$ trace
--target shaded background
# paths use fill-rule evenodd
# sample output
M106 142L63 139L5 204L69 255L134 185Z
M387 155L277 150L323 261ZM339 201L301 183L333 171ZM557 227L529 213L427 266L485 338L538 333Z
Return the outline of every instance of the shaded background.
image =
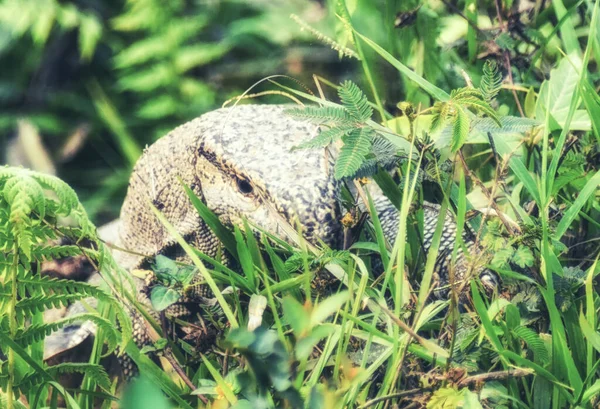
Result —
M336 1L284 0L219 1L215 0L90 0L68 1L46 0L5 0L0 6L0 163L18 164L57 174L75 189L97 225L116 217L124 196L130 171L142 149L173 128L241 94L258 81L275 73L294 77L298 82L278 77L277 81L302 90L301 83L317 92L313 79L313 73L334 83L351 77L371 96L368 83L364 79L362 62L340 54L289 17L293 14L322 34L352 48L335 11ZM518 45L536 41L525 24L549 35L557 20L548 2L503 1L510 30L504 33L491 25L497 14L494 1L375 1L347 1L354 24L361 32L430 81L446 90L464 86L463 70L476 81L485 58L497 58L506 73L503 56L509 53L516 82L538 86L558 55L556 36L546 44L534 67L531 47L519 51ZM393 114L398 101L409 100L424 107L432 105L429 97L377 56L367 59L384 106ZM474 30L464 17L475 7L478 18L477 42L472 41ZM252 102L291 102L286 96L265 95ZM510 93L505 93L506 104L498 107L503 114L516 111ZM261 82L250 94L279 89L274 83ZM336 99L334 89L324 87L327 98ZM576 1L564 2L569 8Z

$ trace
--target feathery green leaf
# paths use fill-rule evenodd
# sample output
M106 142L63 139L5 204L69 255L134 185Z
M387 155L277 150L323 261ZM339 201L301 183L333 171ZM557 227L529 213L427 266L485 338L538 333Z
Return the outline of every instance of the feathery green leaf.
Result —
M341 150L335 166L335 178L340 179L351 176L359 169L370 149L371 145L371 141L370 130L363 128L352 130L352 132L344 139L344 145Z

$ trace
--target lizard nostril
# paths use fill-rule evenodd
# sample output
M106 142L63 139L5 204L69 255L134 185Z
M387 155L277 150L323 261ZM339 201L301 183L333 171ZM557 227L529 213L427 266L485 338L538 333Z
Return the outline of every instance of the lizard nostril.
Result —
M240 193L245 194L245 195L250 194L253 192L253 188L251 184L246 179L238 178L237 179L237 186Z

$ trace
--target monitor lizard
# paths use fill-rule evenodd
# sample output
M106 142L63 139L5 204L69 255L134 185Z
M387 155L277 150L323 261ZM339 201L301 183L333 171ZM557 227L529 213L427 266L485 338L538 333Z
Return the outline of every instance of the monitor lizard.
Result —
M283 224L299 227L308 242L338 248L342 241L342 212L339 199L342 183L333 177L334 155L331 150L319 149L298 150L294 148L319 133L318 125L286 115L285 106L269 105L243 105L212 111L178 127L146 149L134 168L119 220L106 229L116 247L129 251L113 251L116 261L127 270L147 267L155 255L162 254L181 260L186 260L185 254L151 210L150 204L159 209L185 240L210 257L217 256L220 244L216 236L198 214L181 185L186 184L218 217L225 226L241 225L244 220L286 240L288 231ZM456 223L449 212L446 216L435 272L440 283L448 284L448 270L456 233ZM374 184L370 187L386 239L393 245L398 231L398 211ZM426 253L429 249L439 216L439 206L424 201L424 229L423 246ZM45 351L48 357L78 342L71 342L77 332L70 328L68 337L65 331L54 333L51 338L52 351ZM497 275L483 267L477 267L474 272L488 290L498 286ZM455 278L460 281L469 268L468 258L460 250L455 265ZM473 240L465 232L464 237L467 248L474 250ZM136 334L138 341L145 342L148 337Z

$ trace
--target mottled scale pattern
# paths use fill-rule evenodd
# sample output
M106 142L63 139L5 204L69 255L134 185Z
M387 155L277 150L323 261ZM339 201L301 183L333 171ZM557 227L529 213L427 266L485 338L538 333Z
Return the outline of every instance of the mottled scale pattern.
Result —
M178 178L191 187L220 218L225 225L241 224L242 216L268 231L284 236L278 217L293 225L300 224L307 239L315 243L318 238L334 247L340 240L339 210L337 199L339 184L329 170L334 164L324 151L320 152L292 149L297 145L315 136L318 131L317 126L307 122L295 120L283 113L284 106L245 105L210 112L177 128L145 150L144 154L135 166L121 214L120 246L135 252L152 256L162 252L174 245L174 240L149 209L150 202L157 207L186 239L208 255L216 254L218 243L199 217L181 188ZM123 253L118 260L126 267L135 267L143 263L143 257ZM248 193L240 192L240 183L248 183L253 190Z
M163 254L185 261L185 254L151 210L150 204L160 210L185 240L209 256L217 256L220 245L217 238L201 219L181 186L181 182L189 186L226 226L241 225L243 218L265 230L287 240L282 222L301 229L308 240L316 244L320 241L338 249L343 237L339 201L341 184L333 178L336 149L295 150L296 146L318 134L320 127L309 122L295 119L283 113L286 106L246 105L221 109L203 115L175 129L146 149L133 170L119 222L111 225L110 241L131 252L114 251L117 262L126 269L145 267L154 255ZM381 192L373 189L373 195L386 237L393 242L398 230L398 212ZM438 207L425 203L425 250L429 246L439 211ZM452 249L456 227L452 217L447 215L441 250ZM440 251L437 269L441 283L447 282L447 268L446 251ZM135 335L139 344L148 343L148 337L136 316ZM139 292L143 303L148 305L147 290ZM183 312L179 306L174 306L171 312L177 315ZM457 265L466 265L466 258L461 254ZM199 287L199 294L190 294L193 299L204 290Z
M463 229L462 237L469 254L464 254L462 247L458 249L454 269L454 283L459 289L466 280L478 277L483 285L485 290L490 292L496 289L499 284L497 274L483 267L476 258L482 255L482 249L476 246L469 234ZM451 261L456 237L457 227L455 220L451 212L447 211L444 219L444 223L434 270L434 280L438 282L438 287L433 293L440 298L447 298L449 290ZM393 245L397 236L399 225L399 213L389 200L376 185L370 183L368 187L381 222L383 232L387 240ZM423 206L423 248L426 255L429 251L437 225L441 206L424 201ZM472 276L466 276L471 270ZM463 300L465 294L461 294ZM468 292L469 287L465 286Z

